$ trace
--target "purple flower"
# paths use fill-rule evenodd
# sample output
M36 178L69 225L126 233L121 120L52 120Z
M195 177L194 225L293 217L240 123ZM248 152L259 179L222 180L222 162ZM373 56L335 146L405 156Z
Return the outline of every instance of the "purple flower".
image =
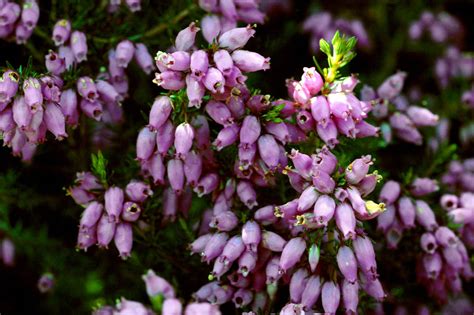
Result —
M299 262L301 257L306 249L306 243L304 239L300 237L296 237L289 240L283 249L280 260L279 265L281 272L285 272Z
M59 106L53 103L47 103L45 107L44 114L44 121L48 130L55 135L57 140L61 140L67 137L67 134L65 130L65 117L61 110Z
M74 31L71 35L71 48L74 55L77 63L87 60L87 56L88 50L87 44L86 37L84 33L78 31Z
M53 29L53 33L52 38L56 46L59 46L64 44L69 38L71 30L71 25L69 21L64 19L62 19L57 22L56 23Z
M367 237L357 236L353 241L353 248L359 264L360 268L364 274L369 275L373 277L377 277L377 268L375 258L375 254L373 246L371 240Z
M197 33L200 29L196 26L194 22L192 22L188 27L180 31L177 36L175 42L175 46L178 51L186 51L188 50L194 45L195 37Z
M247 27L235 28L228 31L219 36L218 43L220 47L227 49L231 51L244 47L250 38L255 34L255 30L249 25Z
M334 282L330 281L328 281L324 283L324 284L321 291L321 295L323 308L325 312L331 314L335 314L340 302L340 289L338 284Z
M119 252L120 257L123 259L127 259L130 255L133 243L133 233L131 223L122 222L117 224L114 238L114 242L116 247Z
M428 231L433 231L438 225L436 221L436 218L432 210L426 202L421 200L416 200L416 221Z
M301 298L301 306L302 304L304 310L306 311L310 311L315 303L316 303L319 297L321 290L321 281L319 276L312 275L306 282L306 285L302 293Z
M418 197L423 196L436 191L440 188L439 187L436 180L434 180L427 178L416 178L412 183L410 189L411 193L416 197Z
M339 269L344 276L347 281L354 283L357 279L357 265L356 258L354 254L350 248L346 246L341 246L338 251L337 256L337 261Z
M146 274L142 276L146 286L146 290L149 297L154 297L158 295L158 294L162 294L166 299L171 299L175 298L175 292L172 286L164 279L156 275L153 270L149 269Z
M30 79L25 80L23 84L23 88L25 101L26 103L30 108L32 113L36 112L36 111L40 110L41 106L43 103L43 96L40 83L37 79L33 78L28 78Z
M245 244L248 251L257 252L257 247L261 240L261 230L259 224L254 221L247 221L244 225L242 229L242 239L244 244Z
M343 235L345 240L350 239L355 239L356 236L355 231L356 219L354 215L354 211L348 203L345 202L340 204L336 207L335 214L336 225Z
M201 254L202 258L202 261L207 261L205 262L209 263L220 255L221 255L226 244L228 239L228 235L225 233L216 233L212 235Z
M290 296L291 302L296 303L300 303L302 295L307 283L308 272L304 268L300 268L294 273L293 274L291 278L289 292L290 290Z
M244 50L235 50L232 54L232 58L235 64L241 71L246 72L253 72L262 70L266 70L270 68L270 58L266 58L257 53Z

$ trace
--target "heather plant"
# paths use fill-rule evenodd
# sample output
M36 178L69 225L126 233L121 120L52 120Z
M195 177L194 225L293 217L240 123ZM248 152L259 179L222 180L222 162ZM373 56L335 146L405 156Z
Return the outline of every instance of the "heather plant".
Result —
M472 61L469 28L464 26L463 12L447 13L448 5L428 9L423 2L396 6L367 3L365 10L354 11L351 4L339 9L330 4L247 0L179 1L156 3L149 1L9 1L0 1L0 50L5 52L0 79L0 133L3 144L0 177L0 271L4 282L0 312L60 314L73 312L99 314L306 314L310 313L383 314L471 314L474 309L472 298L472 251L474 244L474 191L472 91Z

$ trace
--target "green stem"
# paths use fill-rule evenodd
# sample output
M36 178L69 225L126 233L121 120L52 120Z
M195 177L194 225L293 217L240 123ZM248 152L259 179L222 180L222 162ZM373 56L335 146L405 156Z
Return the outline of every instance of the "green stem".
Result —
M170 22L166 22L159 24L145 33L142 38L147 38L152 37L164 31L168 28L169 25L173 25L176 24L182 20L186 17L196 8L196 4L191 4L190 6L177 14Z

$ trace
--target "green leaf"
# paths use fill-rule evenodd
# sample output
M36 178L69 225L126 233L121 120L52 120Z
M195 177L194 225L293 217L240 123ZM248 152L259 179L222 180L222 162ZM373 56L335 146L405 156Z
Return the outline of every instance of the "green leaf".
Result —
M100 182L106 186L107 184L107 170L106 170L108 162L106 158L105 158L100 150L99 150L97 154L96 155L92 153L91 156L92 164L91 169L94 174L99 178Z
M328 56L328 57L332 55L330 46L328 42L324 39L320 39L319 46L320 44L320 50Z

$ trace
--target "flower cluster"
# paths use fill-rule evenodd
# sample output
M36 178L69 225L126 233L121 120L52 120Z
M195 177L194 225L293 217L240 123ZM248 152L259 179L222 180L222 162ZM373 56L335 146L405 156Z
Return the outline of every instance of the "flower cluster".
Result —
M411 39L416 40L420 39L424 33L429 33L431 39L435 42L440 43L444 43L460 36L462 32L462 26L458 20L447 12L442 12L435 14L429 11L425 11L420 15L419 19L411 23L408 33Z
M312 157L294 150L290 156L296 169L285 168L293 188L302 193L300 197L281 206L268 205L256 210L253 220L246 221L238 235L229 236L238 224L236 213L231 210L232 199L235 189L240 200L250 209L257 204L255 192L241 182L237 186L227 185L225 189L216 199L209 224L216 232L203 229L204 233L190 245L191 252L200 254L203 261L215 263L210 277L220 280L209 283L196 292L195 296L198 300L221 304L232 300L237 307L244 307L252 304L253 311L258 312L272 297L272 288L276 288L278 281L290 282L291 302L301 304L307 312L313 308L321 291L323 307L326 312L333 312L338 308L341 291L346 310L357 310L359 286L357 272L358 263L363 275L359 280L361 285L368 294L380 300L385 296L377 277L375 258L371 242L361 231L356 232L356 217L365 220L375 217L383 211L384 206L370 201L364 202L361 195L366 196L374 189L378 178L377 174L367 174L371 162L368 156L354 161L346 170L344 178L349 184L335 188L336 184L330 174L336 169L337 159L326 147ZM330 257L334 258L336 251L339 269L342 274L341 281L326 281L325 268L319 262L321 255L323 265L330 262ZM289 241L282 236L285 228L292 232ZM355 254L344 242L352 238ZM338 231L331 222L334 216ZM302 255L308 250L307 261ZM333 242L327 236L332 234ZM227 274L226 280L220 279ZM271 230L275 227L279 233ZM264 291L267 286L268 296Z
M425 253L418 258L417 271L418 281L426 286L429 293L440 301L446 301L448 290L456 294L462 292L461 276L468 280L472 278L473 274L470 265L467 250L464 244L449 227L439 225L436 215L428 203L418 198L439 190L436 181L426 178L416 178L408 188L412 197L406 196L400 196L402 190L400 184L395 181L388 181L381 190L379 199L387 204L387 211L378 217L378 227L386 236L388 248L396 248L402 237L403 230L415 228L415 222L426 231L420 236L420 247ZM457 199L445 194L441 202L443 206L455 212L460 210L454 210L457 206ZM451 216L456 216L454 212ZM472 229L469 225L467 229Z
M21 157L26 161L30 161L35 152L38 144L46 141L46 132L50 131L58 141L67 137L66 126L78 126L80 112L92 119L110 124L120 123L123 119L121 103L127 96L128 90L128 81L125 70L133 57L144 72L149 73L154 69L153 59L144 44L134 44L127 40L120 42L115 49L109 52L109 62L108 71L99 73L96 80L86 76L78 78L76 82L64 81L61 76L76 63L86 60L87 56L86 36L82 33L75 30L71 35L70 21L60 20L55 25L52 38L59 49L58 53L51 50L45 57L45 63L48 75L29 75L29 69L21 73L11 70L5 71L0 79L0 130L3 134L4 144L12 148L12 153ZM69 41L71 45L63 45Z
M441 57L436 61L434 70L439 84L442 88L446 88L451 81L456 78L462 78L466 80L472 79L474 76L474 57L467 54L463 54L459 49L453 46L449 46L446 50L443 57Z
M363 48L367 48L370 47L370 41L366 30L362 22L358 19L348 20L341 18L336 18L328 12L322 11L309 16L304 22L303 27L304 32L310 33L311 37L310 45L313 52L317 52L320 48L319 43L320 39L322 38L328 41L331 39L337 30L345 34L357 37L359 46Z
M126 0L124 1L128 9L132 12L137 12L141 10L141 0ZM119 8L121 4L121 0L109 0L109 2L108 11L112 13L117 11Z
M210 31L218 31L212 34L205 33L207 28L203 28L203 35L211 42L216 40L217 46L209 51L194 49L195 36L200 29L192 22L188 27L180 32L176 37L175 46L176 51L172 53L158 52L155 59L159 70L153 82L167 90L179 90L186 87L190 107L199 107L206 90L223 98L230 94L233 87L244 83L246 79L243 73L269 69L269 58L264 57L257 53L241 49L253 35L255 32L250 26L232 29L220 35L219 30L212 27Z
M438 124L439 117L426 108L414 105L409 105L409 102L405 96L400 94L403 87L406 76L406 72L398 72L387 78L378 88L376 92L372 87L366 85L361 91L361 99L367 102L373 102L373 106L372 115L379 120L387 120L389 121L381 124L381 131L386 142L391 143L393 135L403 140L414 144L421 145L423 141L423 137L417 128L428 126L434 126Z
M457 190L461 191L474 192L474 158L470 158L463 161L451 161L448 166L447 171L443 175L440 182L447 186L449 190L453 191Z
M355 76L348 77L341 81L334 82L330 87L330 93L323 93L323 80L314 67L309 68L304 68L304 72L300 81L292 80L287 80L287 86L289 94L292 99L291 103L285 102L285 105L291 109L284 112L289 115L296 114L297 129L301 133L306 134L312 131L316 131L318 135L328 146L332 148L339 143L338 138L338 133L349 138L358 138L374 136L378 134L378 128L364 121L368 114L372 109L372 103L360 101L354 94L353 91L359 81Z
M4 39L14 35L17 44L25 44L32 34L38 22L40 14L38 3L34 0L25 0L21 6L15 2L5 1L0 1L0 38Z
M388 247L392 249L397 247L403 235L403 231L411 229L415 227L415 222L419 225L430 231L437 227L435 215L430 206L424 201L418 198L429 194L438 190L439 188L436 181L428 178L417 178L408 186L409 195L402 194L402 189L401 184L393 180L387 181L382 188L379 196L379 200L387 205L387 209L383 214L378 217L377 229L385 234Z
M120 255L124 259L130 256L133 242L133 238L132 223L137 221L141 215L143 202L153 193L148 185L139 181L133 180L126 186L125 191L119 187L113 186L106 189L98 180L94 175L88 172L77 173L76 185L68 189L68 193L74 198L75 202L85 208L80 221L77 248L85 250L95 244L102 248L107 248L113 239Z
M204 10L213 14L207 15L203 18L202 24L204 20L209 19L217 20L223 29L228 29L235 28L238 22L263 24L265 16L265 14L259 10L259 0L199 0L199 6Z
M146 291L153 305L157 305L161 310L161 314L166 315L178 315L182 314L187 315L203 314L210 315L220 315L221 313L216 305L208 303L197 303L195 302L187 304L183 312L183 304L176 296L174 288L172 287L170 283L161 277L156 275L154 271L150 269L146 274L142 276L146 286ZM123 298L117 303L116 307L104 306L94 311L92 315L124 315L128 314L143 315L150 315L155 314L151 309L139 302L128 300Z

